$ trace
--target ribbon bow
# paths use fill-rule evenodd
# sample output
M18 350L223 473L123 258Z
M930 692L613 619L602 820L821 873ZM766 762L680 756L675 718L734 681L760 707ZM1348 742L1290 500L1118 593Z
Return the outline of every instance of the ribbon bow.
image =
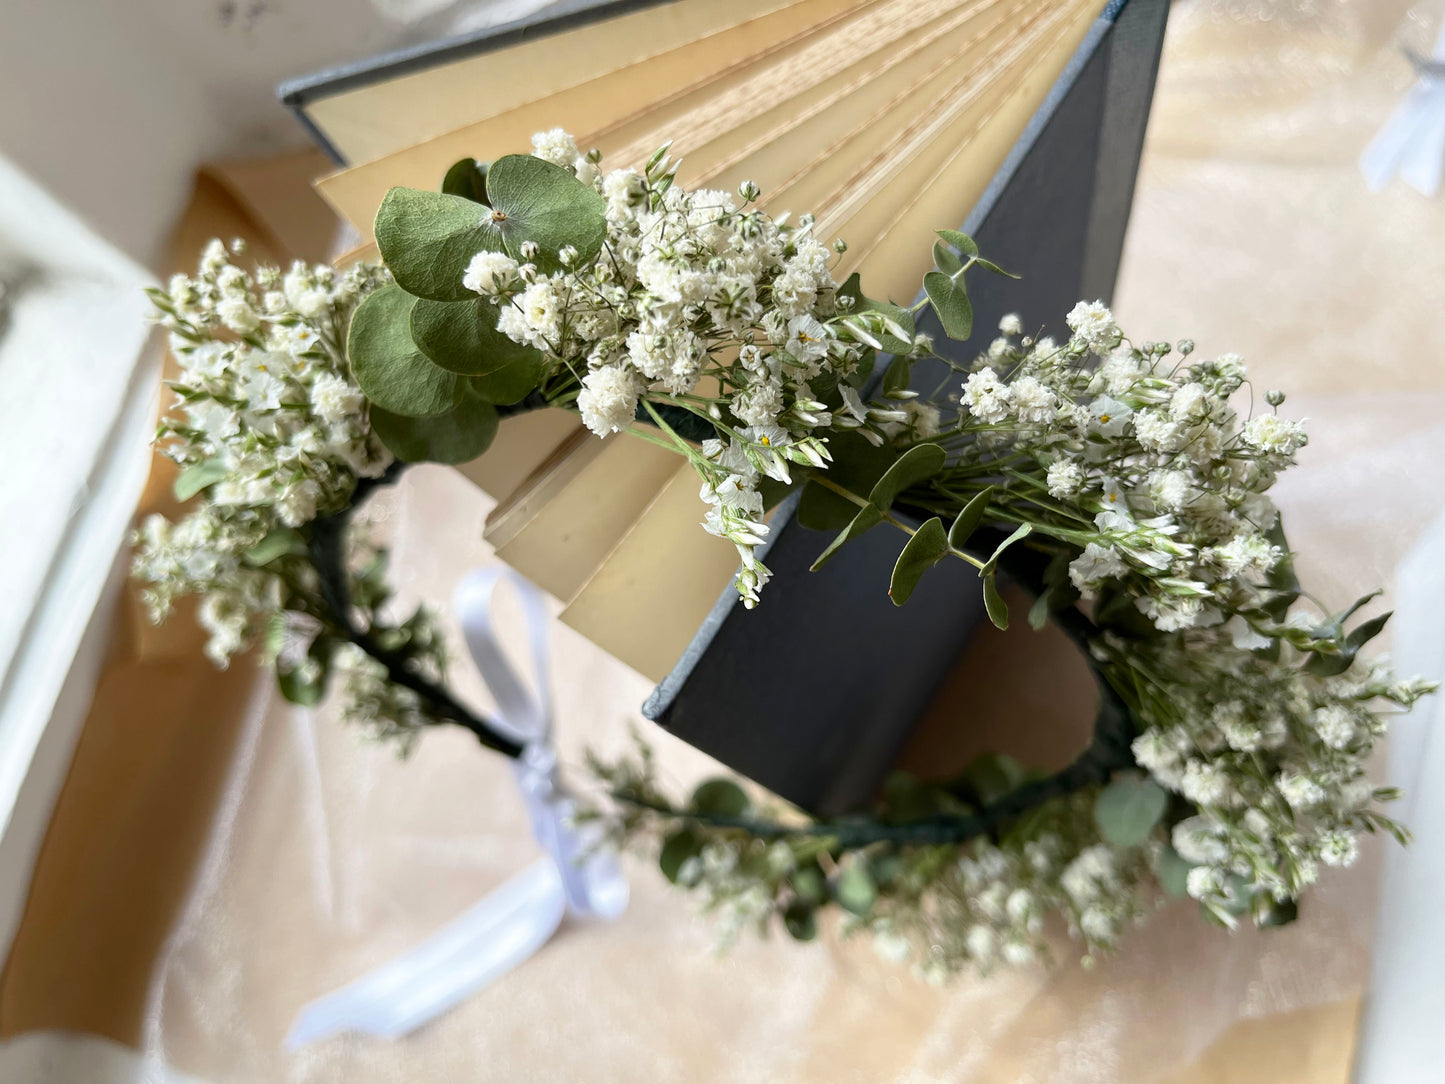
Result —
M529 581L507 568L485 568L470 573L456 590L452 602L462 624L469 653L494 697L497 723L525 746L512 767L536 837L547 854L417 946L344 987L307 1004L297 1016L285 1042L293 1049L346 1029L392 1038L407 1034L522 963L546 943L569 911L577 916L616 919L627 907L629 887L612 854L597 847L598 833L573 827L575 803L561 779L553 746L549 674L548 618L541 594ZM535 673L536 694L531 693L504 656L491 614L495 590L504 579L511 582L521 598Z
M1439 190L1445 165L1445 26L1444 25L1429 60L1408 54L1419 75L1407 98L1361 155L1359 165L1370 191L1380 192L1397 172L1401 179L1426 196L1434 196Z

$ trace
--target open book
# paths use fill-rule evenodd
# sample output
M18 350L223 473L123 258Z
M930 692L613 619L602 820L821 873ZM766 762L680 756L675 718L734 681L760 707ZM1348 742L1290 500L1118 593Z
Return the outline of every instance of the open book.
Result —
M383 195L394 185L434 189L453 162L529 150L532 133L560 125L603 154L603 167L640 166L668 138L682 161L679 184L733 189L748 179L760 186L769 212L814 213L818 237L848 241L833 274L840 282L857 269L869 295L911 301L930 267L933 230L958 225L973 208L1102 8L1099 0L678 0L674 3L609 7L491 39L482 52L456 47L299 91L300 108L339 158L358 163L319 182L320 193L366 238ZM503 557L567 604L561 618L654 681L668 674L735 571L736 553L698 528L704 512L691 467L673 453L623 433L601 442L561 417L510 420L486 457L462 469L499 500L486 533Z

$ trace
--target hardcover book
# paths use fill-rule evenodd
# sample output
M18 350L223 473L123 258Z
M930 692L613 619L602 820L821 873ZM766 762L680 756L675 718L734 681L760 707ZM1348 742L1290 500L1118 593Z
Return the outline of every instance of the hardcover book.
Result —
M1167 11L1163 0L973 0L738 0L674 0L670 3L561 3L528 21L316 76L281 88L284 98L342 169L318 183L321 193L365 239L384 193L396 185L434 189L454 161L525 151L534 132L561 125L603 153L603 167L640 166L667 137L676 137L682 184L732 189L747 179L761 186L769 212L813 212L820 236L849 242L834 272L839 281L857 270L868 293L905 302L918 294L934 229L960 224L995 261L1023 278L979 280L972 295L978 329L1018 311L1029 327L1055 326L1078 297L1109 299L1118 264ZM508 419L488 454L461 469L498 500L486 533L501 555L565 603L562 619L659 684L643 710L667 729L803 807L827 814L858 806L874 792L979 623L981 604L971 569L951 561L899 612L886 595L897 544L879 533L847 546L818 574L807 570L829 539L796 523L792 498L773 510L767 562L776 576L761 607L745 615L729 582L737 562L730 545L697 529L703 510L691 469L666 450L626 436L583 438L571 416L551 411ZM915 367L915 386L926 394L956 377L938 363ZM949 344L964 362L987 343Z

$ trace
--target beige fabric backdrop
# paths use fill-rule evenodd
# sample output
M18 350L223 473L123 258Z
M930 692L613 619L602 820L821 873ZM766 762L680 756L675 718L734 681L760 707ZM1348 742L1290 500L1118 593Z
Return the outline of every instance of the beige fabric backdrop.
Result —
M256 685L189 900L161 951L145 1001L111 1027L182 1069L214 1081L573 1080L804 1081L1343 1081L1367 956L1378 853L1324 883L1294 927L1231 937L1200 923L1186 903L1165 908L1116 956L1088 973L1074 964L933 989L875 958L865 943L745 941L725 957L712 954L713 928L649 869L633 864L633 906L616 924L569 923L534 959L429 1027L398 1043L344 1036L289 1055L279 1043L298 1007L410 946L536 857L506 766L459 733L430 734L408 763L341 726L330 711L297 711ZM1206 354L1236 348L1250 360L1257 388L1291 388L1287 411L1311 418L1312 443L1279 494L1312 587L1331 600L1389 580L1395 561L1442 504L1445 402L1445 205L1401 188L1369 195L1352 163L1412 79L1392 39L1428 43L1440 5L1412 13L1403 3L1193 3L1176 3L1116 306L1136 337L1195 337ZM422 467L371 511L379 529L392 532L405 598L443 602L464 570L491 559L479 539L488 501L452 471ZM557 709L564 754L575 763L582 747L619 748L648 684L563 627L555 627ZM705 757L652 730L667 775L681 785L709 769ZM31 956L31 990L85 971ZM455 673L463 695L486 704L479 682L460 664ZM27 1007L12 973L3 1005ZM58 1022L41 1010L31 1026Z

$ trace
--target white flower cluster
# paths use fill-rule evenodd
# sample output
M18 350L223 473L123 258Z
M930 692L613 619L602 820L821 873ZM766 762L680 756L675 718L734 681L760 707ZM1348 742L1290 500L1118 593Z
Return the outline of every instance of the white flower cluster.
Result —
M281 586L273 574L252 564L247 555L269 535L345 506L359 477L380 475L392 458L369 431L360 391L350 379L343 351L350 312L379 281L378 269L361 264L346 271L296 264L284 275L271 268L252 274L231 262L226 246L215 240L206 248L197 276L175 275L167 290L151 292L181 372L173 384L176 406L159 427L159 448L204 490L204 501L176 524L158 515L147 518L138 533L134 572L150 585L145 595L155 620L163 619L179 595L201 594L200 620L210 634L207 652L221 666L257 636L260 619L281 605Z
M1129 344L1104 305L1081 302L1067 317L1074 336L1066 343L1016 338L1017 317L1005 321L1006 331L976 363L964 383L962 428L975 437L963 459L978 466L1019 453L1036 463L1041 507L1058 511L1055 534L1082 550L1068 570L1073 584L1086 600L1108 586L1120 587L1161 631L1217 626L1259 606L1265 578L1284 552L1268 538L1278 514L1267 492L1306 441L1301 425L1267 412L1242 421L1229 401L1246 380L1243 363L1235 354L1208 361L1189 361L1192 344L1182 343L1178 357L1169 344ZM1237 621L1232 626L1245 640L1256 634Z
M1169 695L1146 699L1138 711L1145 728L1132 744L1135 759L1156 781L1198 807L1198 813L1173 827L1173 849L1189 864L1188 891L1231 925L1241 903L1259 895L1278 901L1293 899L1317 880L1321 866L1347 866L1356 859L1360 834L1386 824L1372 807L1392 793L1372 785L1365 770L1386 722L1371 706L1381 699L1407 706L1429 689L1421 682L1396 682L1385 667L1359 664L1332 678L1311 675L1290 658L1285 666L1236 647L1228 630L1217 629L1146 641L1109 638L1106 651L1115 664L1170 675Z
M1046 961L1050 956L1049 929L1050 915L1062 916L1070 933L1093 950L1114 947L1125 928L1148 914L1147 863L1145 850L1119 851L1098 842L1091 832L1074 833L1065 828L1025 841L993 842L981 839L962 847L958 859L930 884L926 906L883 906L870 923L878 950L888 958L911 959L924 978L939 982L969 967L985 974L999 966L1022 967ZM1071 802L1081 826L1089 823L1088 802Z
M1000 335L965 375L958 419L939 439L950 459L928 499L945 490L961 503L987 484L995 524L1029 526L1029 544L1056 557L1042 585L1049 609L1071 608L1080 597L1093 603L1083 638L1132 730L1107 736L1102 748L1129 741L1132 758L1153 780L1112 784L1158 786L1176 797L1155 826L1132 845L1110 844L1096 818L1097 784L1038 804L996 839L976 837L952 850L907 846L870 852L895 868L886 889L855 923L872 929L879 951L892 958L911 957L926 976L942 978L959 969L1028 964L1047 956L1049 915L1057 915L1089 952L1110 946L1154 904L1160 886L1194 897L1223 923L1280 921L1325 867L1350 865L1366 831L1402 831L1378 809L1394 792L1370 784L1365 767L1385 727L1380 701L1406 706L1432 688L1354 658L1379 620L1345 633L1345 615L1314 615L1300 600L1269 489L1306 441L1301 426L1269 412L1241 419L1230 402L1246 381L1238 356L1192 361L1193 344L1129 344L1107 306L1082 302L1069 315L1070 341L1025 338L1019 317L1005 317ZM779 916L796 936L814 906L772 844L767 865L758 863L764 841L726 830L713 833L683 879L741 924ZM750 530L759 514L740 444L713 441L703 451L744 482L715 492L716 516L733 515L733 529ZM833 416L855 416L903 444L939 433L938 413L906 401L894 421L870 417L846 390Z
M737 587L750 606L768 575L754 553L767 534L758 482L763 477L789 481L789 463L822 467L829 459L822 429L856 427L881 443L885 426L937 427L936 413L865 409L852 389L847 413L836 416L821 403L811 384L832 384L857 368L870 334L839 302L829 248L812 236L810 218L794 228L748 206L759 196L756 187L745 183L737 197L713 190L686 191L673 183L674 171L661 151L645 171L619 170L602 175L565 132L554 130L534 137L534 154L572 170L606 198L607 235L597 259L547 275L495 253L480 253L467 269L463 284L499 306L498 328L515 341L534 346L582 378L576 405L586 425L600 437L625 430L654 403L703 417L720 436L689 455L703 480L707 530L735 542L743 563Z

